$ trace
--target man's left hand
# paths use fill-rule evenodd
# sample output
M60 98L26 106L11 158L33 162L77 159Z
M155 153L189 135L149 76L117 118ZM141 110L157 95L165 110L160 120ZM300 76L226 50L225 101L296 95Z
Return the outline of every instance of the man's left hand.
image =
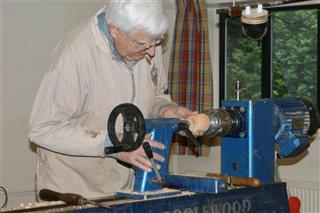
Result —
M191 111L185 107L176 105L178 106L168 106L163 109L160 115L161 118L178 118L182 120L187 120L190 116L194 116L199 114L198 111ZM193 135L196 137L200 136L200 134L196 131L192 131L194 130L190 129ZM186 136L184 132L180 130L179 134L183 136Z
M178 106L168 106L162 109L160 115L161 118L178 118L182 120L186 120L189 116L194 115L200 114L196 111L191 111L185 107L176 105Z

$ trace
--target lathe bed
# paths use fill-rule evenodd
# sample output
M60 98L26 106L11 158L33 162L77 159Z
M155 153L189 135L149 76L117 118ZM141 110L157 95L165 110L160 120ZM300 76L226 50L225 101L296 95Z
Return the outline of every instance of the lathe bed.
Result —
M114 213L125 212L129 213L145 212L178 213L183 212L187 213L218 212L224 213L231 212L260 212L289 212L286 189L286 183L276 183L260 186L262 187L247 187L229 190L226 192L221 192L216 194L210 193L205 193L183 192L179 195L138 200L116 197L108 197L95 200L100 204L111 207L108 209L101 208L90 205L78 206L73 206L67 205L62 202L56 203L48 203L44 206L36 206L25 208L6 209L0 212L45 212L49 213L54 212L77 212L98 213L107 212Z

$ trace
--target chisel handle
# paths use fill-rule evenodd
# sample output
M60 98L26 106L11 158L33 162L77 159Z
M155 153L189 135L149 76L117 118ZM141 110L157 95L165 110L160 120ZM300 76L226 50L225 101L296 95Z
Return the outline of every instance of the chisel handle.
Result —
M48 189L41 189L39 193L39 196L41 200L48 201L62 201L68 204L73 205L84 205L89 203L89 201L85 198L80 195L72 193L62 193L58 192Z
M238 186L258 187L262 184L258 178L240 177L235 176L231 176L220 174L212 173L208 173L207 176L209 177L213 177L220 178L226 180L230 184Z

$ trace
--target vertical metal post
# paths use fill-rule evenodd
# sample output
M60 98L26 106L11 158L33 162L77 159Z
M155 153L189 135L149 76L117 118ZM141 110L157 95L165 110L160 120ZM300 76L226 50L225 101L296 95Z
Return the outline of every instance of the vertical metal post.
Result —
M266 35L263 37L262 42L262 51L261 58L262 56L261 67L261 98L271 98L272 96L272 23L271 12L268 18L268 29Z
M317 81L317 103L316 103L319 110L320 110L320 31L319 33L320 27L320 9L318 9L317 16L317 77L316 75Z
M225 83L226 79L225 78L225 71L226 65L225 67L226 53L225 49L226 41L226 25L225 27L226 22L226 18L228 10L226 9L218 9L217 12L219 15L219 106L221 106L221 101L226 99Z

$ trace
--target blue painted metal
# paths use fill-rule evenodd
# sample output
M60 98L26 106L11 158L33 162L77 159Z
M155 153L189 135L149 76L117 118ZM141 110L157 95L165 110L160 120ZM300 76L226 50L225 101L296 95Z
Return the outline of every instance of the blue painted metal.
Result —
M193 176L171 175L167 175L165 179L166 181L166 187L186 191L188 191L200 193L214 193L223 192L227 191L226 186L227 188L227 183L224 179L205 177Z
M222 140L222 173L232 176L251 177L259 178L262 184L268 184L273 182L274 152L275 143L279 144L279 152L278 157L288 157L295 156L306 150L309 146L309 137L307 134L310 119L308 110L303 101L298 98L285 98L283 99L242 100L240 101L223 101L222 106L228 110L233 111L239 118L242 127L238 129L230 134L223 135Z
M166 190L160 189L162 190L157 190L142 192L136 192L118 191L116 194L117 197L123 197L131 199L139 200L141 199L145 200L146 199L157 198L161 197L174 196L178 195L182 193L182 191L178 190Z
M216 194L200 193L184 195L154 199L143 200L132 202L125 202L121 204L113 205L108 210L95 207L96 208L85 208L72 211L70 212L85 213L101 213L105 212L112 213L138 213L142 212L163 213L205 213L212 212L216 213L241 212L255 213L260 212L285 213L289 212L288 204L288 200L285 183L277 183L254 188L242 188Z
M159 171L161 177L165 179L166 184L165 186L170 188L190 191L197 192L218 193L216 192L226 191L223 189L226 185L224 180L218 179L216 180L212 178L205 177L201 177L196 178L192 177L172 176L167 175L168 173L168 162L170 149L172 138L173 133L177 131L177 124L181 121L178 119L146 119L146 132L151 134L151 138L154 140L159 141L165 145L165 150L153 150L162 155L166 160L161 163L161 167ZM125 192L121 191L117 192L117 196L126 197L126 198L143 199L154 197L162 197L168 195L168 192L161 190L165 187L155 182L156 178L154 171L150 172L146 172L142 170L138 169L136 175L134 186L134 190L131 192ZM171 195L181 194L180 190L175 192L170 192L170 196Z
M287 98L283 99L274 99L275 107L275 130L276 128L275 137L275 142L279 144L279 152L278 157L286 157L295 156L301 153L306 150L309 146L309 138L307 132L309 127L304 120L310 121L310 116L307 108L305 104L300 99L294 98Z
M231 176L258 178L264 185L273 183L274 151L275 142L279 144L280 152L280 156L292 156L302 152L308 147L307 133L308 125L308 111L302 102L298 99L266 99L258 100L224 101L222 104L225 110L233 112L239 122L238 127L230 132L222 136L221 149L222 173ZM168 166L169 152L173 133L177 131L177 126L180 121L179 119L146 119L146 124L147 132L152 133L152 139L162 142L166 146L165 150L153 150L166 158L165 162L161 163L160 175L165 179L167 187L176 189L209 194L216 193L223 196L225 192L225 181L218 179L214 179L203 177L189 177L173 175L167 175L168 171ZM162 190L163 186L154 182L156 179L154 172L145 172L141 170L137 170L133 192L125 193L119 192L117 196L124 196L128 198L141 199L169 196ZM271 198L266 198L266 202L273 202ZM199 196L193 195L198 199L203 199ZM180 196L178 191L175 196ZM196 202L193 199L189 202ZM219 198L215 197L212 201ZM134 206L140 204L131 204Z
M176 131L177 125L180 121L180 119L173 118L175 119L145 119L147 132L152 134L151 138L164 144L166 149L162 150L153 150L165 158L165 161L161 163L161 167L159 171L162 178L166 176L168 172L168 167L169 155L171 144L173 133ZM146 172L142 170L138 169L136 175L134 186L134 191L138 192L142 192L159 190L163 188L162 186L153 182L156 178L155 172Z
M245 134L240 132L238 133L238 137L230 136L226 135L222 137L221 153L222 173L232 176L251 177L259 178L262 184L273 183L274 142L273 125L273 104L272 100L259 100L255 101L247 100L242 101L225 101L221 104L227 109L238 111L243 117L244 121Z

